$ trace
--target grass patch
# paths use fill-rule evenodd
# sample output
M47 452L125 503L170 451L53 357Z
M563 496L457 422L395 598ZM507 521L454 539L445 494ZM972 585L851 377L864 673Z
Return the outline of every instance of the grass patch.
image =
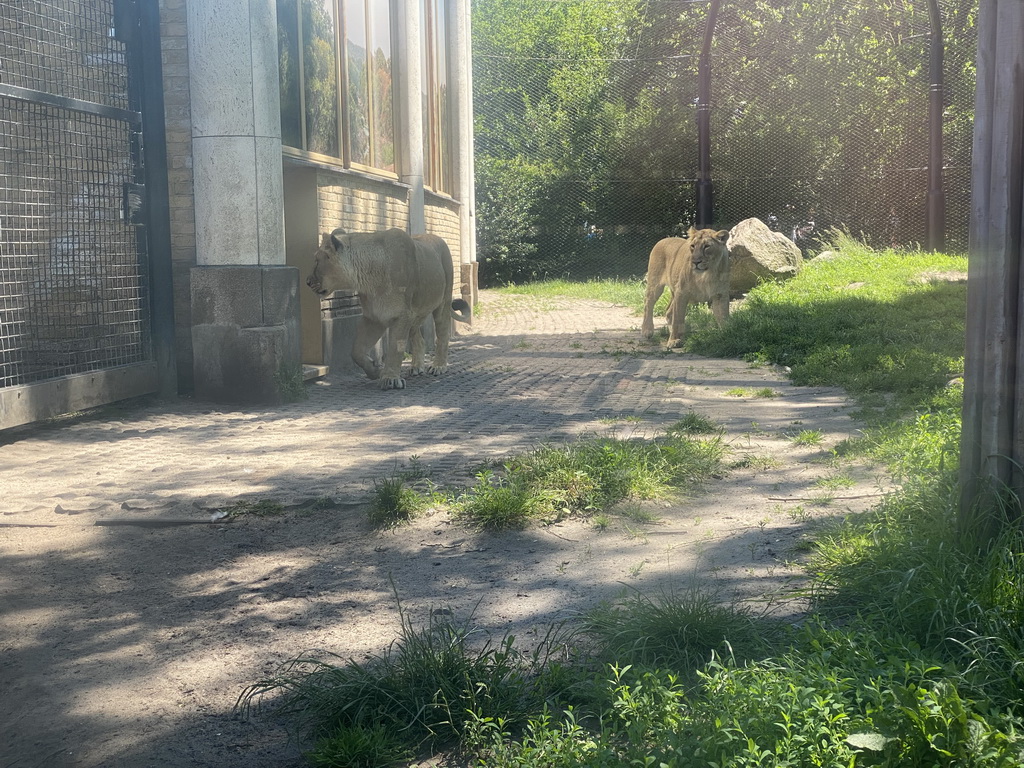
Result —
M1016 525L989 548L978 551L957 527L961 388L945 383L962 365L965 286L920 279L923 273L964 269L962 257L867 249L840 236L837 259L811 265L787 283L759 285L723 331L695 326L690 350L790 365L795 383L847 387L872 419L870 430L835 447L832 461L865 454L885 462L902 486L873 509L822 529L803 506L788 511L792 524L814 526L815 539L803 537L792 548L807 553L811 613L792 624L777 623L698 588L644 594L637 590L580 618L581 635L558 641L564 654L524 657L508 635L495 645L466 642L473 632L429 627L417 634L403 617L403 636L387 655L365 665L308 663L248 689L241 705L267 694L316 740L336 735L346 744L363 739L375 749L399 749L381 736L395 733L408 750L454 748L463 762L499 768L776 766L1008 768L1024 765L1024 534ZM509 460L486 484L516 483L535 504L529 520L564 514L591 514L595 528L610 526L609 499L663 492L677 482L697 482L722 460L717 437L699 442L693 436L717 431L691 413L656 441L587 441L562 449L546 448ZM822 502L852 481L839 472L818 482ZM822 434L794 423L793 440L816 446ZM351 749L338 764L361 765ZM628 572L637 577L647 561L640 560Z
M388 765L374 760L397 760L418 750L457 746L462 741L470 716L484 718L500 716L509 724L526 718L524 707L538 707L547 691L544 680L533 674L545 660L546 649L560 645L555 629L531 656L522 654L514 647L514 637L506 636L494 643L473 629L471 622L459 623L434 612L426 626L417 627L399 604L401 635L386 651L362 663L333 656L295 658L280 667L276 674L244 689L235 706L243 715L265 707L288 718L301 742L313 745L306 755L315 765Z
M801 430L792 436L791 439L794 444L800 446L813 446L821 444L823 437L823 433L819 430Z
M841 255L835 259L807 264L795 278L783 283L764 283L753 289L722 331L713 327L695 328L688 338L686 350L718 357L737 357L789 366L795 384L840 386L857 397L870 400L870 395L883 392L893 395L887 402L874 401L876 409L888 410L887 419L921 406L963 370L966 288L963 282L934 282L921 278L929 273L967 270L965 257L923 252L875 251L839 233L830 247Z
M765 629L748 609L723 604L719 595L696 588L684 590L660 590L650 595L632 589L625 598L602 606L584 616L581 631L592 643L598 657L620 666L635 665L672 670L677 673L693 673L712 660L716 654L746 659L768 650L771 645L765 641Z
M453 512L457 518L484 528L497 529L522 527L533 521L551 521L575 515L591 516L624 499L653 499L705 481L719 468L724 450L719 438L695 439L679 431L671 431L665 436L651 440L606 438L588 439L564 446L544 446L534 451L512 457L504 462L500 475L488 469L478 474L476 484L454 499Z

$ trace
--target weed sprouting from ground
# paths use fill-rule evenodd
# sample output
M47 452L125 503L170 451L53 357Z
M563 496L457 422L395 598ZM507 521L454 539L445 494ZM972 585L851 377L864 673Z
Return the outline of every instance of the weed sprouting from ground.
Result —
M714 434L722 432L722 427L701 414L691 411L666 430L668 435L678 435L689 434L693 435L704 434Z
M239 500L225 510L227 516L231 517L245 515L250 515L262 517L281 514L285 511L285 507L280 503L271 499L261 499L259 500Z
M371 494L368 514L371 525L376 528L391 528L408 521L427 503L425 498L415 490L407 486L402 476L394 475L390 477L374 481L374 487Z

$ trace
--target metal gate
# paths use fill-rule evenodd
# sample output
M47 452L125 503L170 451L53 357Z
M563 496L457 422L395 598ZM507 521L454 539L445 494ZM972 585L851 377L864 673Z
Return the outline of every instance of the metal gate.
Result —
M141 112L131 78L125 28L137 24L134 4L118 0L0 0L0 429L149 392L157 389L157 369L152 349L148 263L142 217L144 200Z

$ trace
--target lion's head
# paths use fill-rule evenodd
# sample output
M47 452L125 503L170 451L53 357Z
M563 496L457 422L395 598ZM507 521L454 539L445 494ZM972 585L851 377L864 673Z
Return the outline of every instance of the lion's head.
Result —
M688 233L688 239L691 251L692 268L697 272L721 270L728 272L729 268L728 264L729 252L726 244L730 234L728 230L717 231L710 229L697 230L691 227Z
M346 245L343 237L346 233L344 229L338 228L331 232L323 234L321 244L315 255L314 267L306 282L309 287L320 296L325 296L338 290L355 288L346 277L346 271L342 262Z

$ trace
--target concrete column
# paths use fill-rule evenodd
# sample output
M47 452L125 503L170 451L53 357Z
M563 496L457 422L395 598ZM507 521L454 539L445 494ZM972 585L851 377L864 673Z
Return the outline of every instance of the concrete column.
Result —
M191 273L195 390L198 397L229 402L273 402L302 375L299 363L298 270L285 266L282 159L279 108L276 7L274 0L188 0L187 11L197 262Z
M422 23L420 0L399 0L397 22L398 49L402 65L402 72L396 79L401 107L400 123L397 137L401 180L410 186L409 205L409 231L412 235L425 233L424 163L423 142L425 127L424 122L422 84Z
M461 203L460 218L461 279L463 287L463 297L472 304L476 304L477 292L477 275L475 225L475 187L471 34L471 3L467 0L455 0L451 20L452 28L449 37L453 42L455 109L457 125L457 196Z

